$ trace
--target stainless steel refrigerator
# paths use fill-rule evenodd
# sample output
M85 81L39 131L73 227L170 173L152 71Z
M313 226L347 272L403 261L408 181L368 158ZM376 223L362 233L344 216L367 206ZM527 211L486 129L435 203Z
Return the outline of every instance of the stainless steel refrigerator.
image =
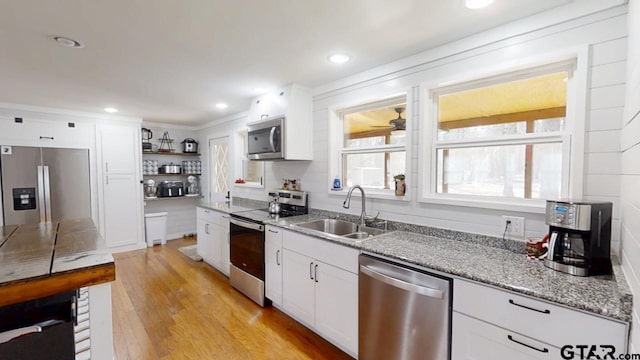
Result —
M89 168L89 151L85 149L73 149L26 147L1 145L0 150L0 160L4 225L14 225L65 220L91 217L90 175Z

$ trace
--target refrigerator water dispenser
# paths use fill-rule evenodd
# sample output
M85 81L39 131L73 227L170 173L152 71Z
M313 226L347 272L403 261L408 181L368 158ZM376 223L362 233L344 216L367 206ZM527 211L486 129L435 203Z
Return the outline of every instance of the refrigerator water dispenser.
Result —
M16 211L27 210L31 210L36 209L36 189L32 187L32 188L12 188L13 198L13 210Z

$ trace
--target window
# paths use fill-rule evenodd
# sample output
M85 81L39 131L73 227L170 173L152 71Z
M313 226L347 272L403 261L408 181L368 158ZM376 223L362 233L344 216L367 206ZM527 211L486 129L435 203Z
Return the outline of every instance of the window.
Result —
M236 133L236 139L235 137L236 144L235 153L240 155L236 155L235 170L235 186L259 187L264 188L264 161L253 161L248 159L247 152L248 147L247 144L247 133L246 129Z
M433 130L425 136L431 137L431 168L429 193L438 196L446 196L462 198L476 197L508 199L548 199L566 196L568 185L569 135L566 129L567 85L572 76L573 63L564 63L452 86L432 89L430 93L434 110L428 128Z
M406 97L405 95L338 111L341 130L339 148L340 148L341 176L343 187L350 187L357 185L382 193L392 194L394 190L394 176L406 173L407 144L406 131Z

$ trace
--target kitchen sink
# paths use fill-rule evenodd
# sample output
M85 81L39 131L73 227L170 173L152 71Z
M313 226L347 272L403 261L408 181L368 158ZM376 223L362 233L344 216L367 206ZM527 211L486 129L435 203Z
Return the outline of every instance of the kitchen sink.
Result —
M361 226L355 223L336 219L324 219L291 225L294 227L298 227L303 228L324 234L325 235L331 235L345 239L360 241L385 233L385 230L369 227Z

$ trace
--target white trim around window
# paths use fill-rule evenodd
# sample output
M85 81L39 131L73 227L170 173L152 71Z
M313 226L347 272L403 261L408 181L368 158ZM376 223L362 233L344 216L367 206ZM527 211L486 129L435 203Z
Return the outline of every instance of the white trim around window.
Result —
M328 160L327 194L342 197L347 194L348 190L344 183L341 191L332 190L333 179L337 175L343 178L343 153L353 154L376 152L382 152L405 151L405 174L408 185L405 195L401 197L394 195L394 189L366 189L366 196L370 198L401 201L411 201L411 181L417 181L413 175L411 166L412 160L412 143L414 124L414 105L412 88L396 90L392 93L376 95L342 104L329 107L328 112L328 131L329 135L328 148L329 155ZM372 148L345 148L343 141L343 125L342 114L356 112L370 109L372 105L383 107L393 104L400 97L404 97L406 101L404 116L406 120L406 136L404 145L395 145L391 144ZM360 192L354 192L353 196L360 196Z
M438 147L458 148L463 147L531 143L562 142L563 155L561 192L563 197L577 198L582 196L583 180L585 123L587 114L587 103L589 60L589 46L580 46L551 54L536 56L510 64L499 64L491 69L485 69L481 72L475 71L462 77L458 74L452 75L452 79L441 79L437 82L421 84L419 96L422 111L420 115L418 161L419 175L418 202L534 213L545 213L545 199L525 199L436 193L436 159ZM481 139L469 141L445 141L437 139L437 95L446 89L470 87L479 83L485 84L511 78L546 69L566 69L572 65L572 75L567 84L567 103L564 130L556 133L530 134L499 139Z

